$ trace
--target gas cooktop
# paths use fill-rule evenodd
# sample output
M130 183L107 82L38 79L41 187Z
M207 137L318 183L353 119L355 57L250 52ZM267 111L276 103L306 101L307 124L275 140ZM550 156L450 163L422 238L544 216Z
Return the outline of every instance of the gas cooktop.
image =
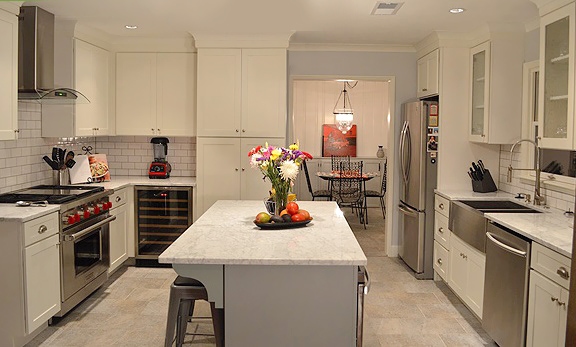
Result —
M104 190L104 187L94 186L72 186L40 185L9 193L0 195L0 203L14 203L18 201L34 202L39 201L46 201L50 204L61 204L81 198Z

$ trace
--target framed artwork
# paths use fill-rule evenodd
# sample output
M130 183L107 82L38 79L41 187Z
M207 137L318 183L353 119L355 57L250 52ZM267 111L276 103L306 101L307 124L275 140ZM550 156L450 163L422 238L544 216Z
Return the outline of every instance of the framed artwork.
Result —
M352 125L352 127L345 135L339 130L335 124L323 124L322 157L339 156L345 156L356 157L357 141L357 129L356 125Z

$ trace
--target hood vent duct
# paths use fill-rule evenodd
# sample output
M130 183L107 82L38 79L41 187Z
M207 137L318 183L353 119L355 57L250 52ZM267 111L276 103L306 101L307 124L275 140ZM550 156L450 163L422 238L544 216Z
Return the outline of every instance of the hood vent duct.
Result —
M80 92L68 87L55 88L54 83L54 15L36 6L21 6L19 20L18 81L18 97L20 101L32 100L44 103L56 104L89 103L88 99Z

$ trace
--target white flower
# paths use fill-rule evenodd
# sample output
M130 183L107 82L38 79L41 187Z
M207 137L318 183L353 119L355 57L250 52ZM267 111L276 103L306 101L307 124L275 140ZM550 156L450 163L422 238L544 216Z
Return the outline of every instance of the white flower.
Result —
M280 165L280 173L282 178L286 181L290 181L295 179L299 172L299 170L298 166L295 162L291 160L287 160Z
M257 160L260 158L262 158L262 155L260 153L256 153L251 156L250 164L252 168L257 168L261 165L261 161Z

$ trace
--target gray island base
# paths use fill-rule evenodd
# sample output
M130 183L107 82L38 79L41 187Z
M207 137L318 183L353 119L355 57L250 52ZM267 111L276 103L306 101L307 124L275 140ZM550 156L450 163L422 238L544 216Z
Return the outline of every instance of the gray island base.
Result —
M225 322L225 343L227 347L242 346L266 347L273 346L356 346L356 334L358 294L358 267L366 265L367 261L342 213L335 202L299 202L300 208L308 210L314 219L306 227L293 229L271 230L262 230L253 224L254 217L265 209L262 201L218 201L203 215L158 258L161 263L170 263L179 275L197 279L206 286L210 302L215 302L217 308L224 308Z

